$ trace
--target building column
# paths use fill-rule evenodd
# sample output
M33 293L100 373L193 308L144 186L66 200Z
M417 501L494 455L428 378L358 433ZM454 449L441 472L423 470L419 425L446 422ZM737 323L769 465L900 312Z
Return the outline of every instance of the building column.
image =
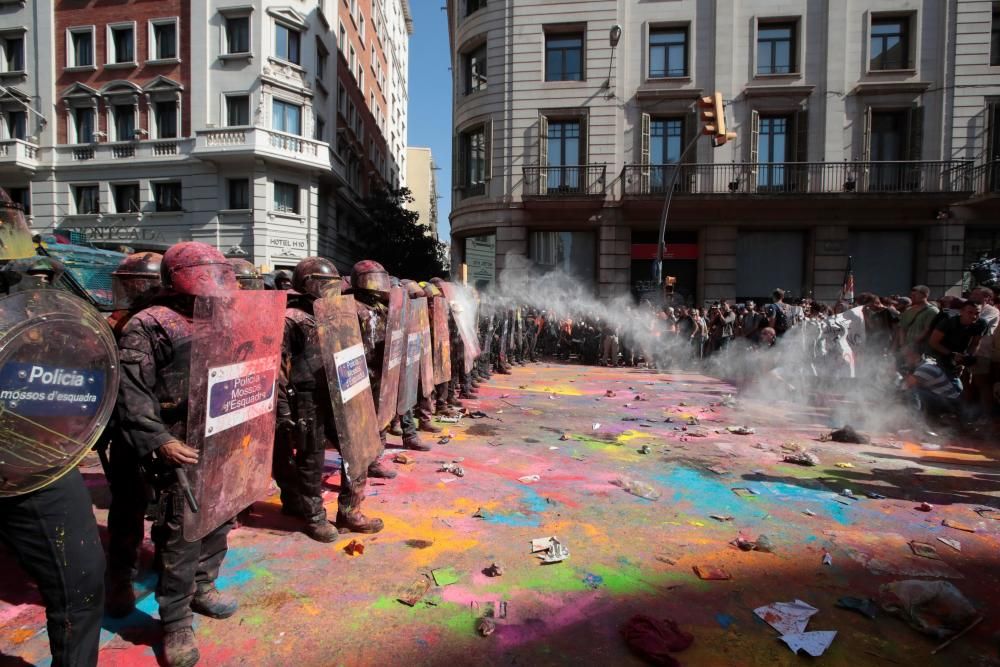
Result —
M934 225L926 230L926 262L925 283L931 290L932 299L945 294L961 297L964 268L964 241L965 225L960 223ZM918 270L917 275L922 275Z
M814 255L812 280L813 286L813 298L817 301L831 306L839 300L847 267L848 255L849 230L847 226L820 226L813 230L814 243L813 248Z
M710 226L702 229L699 238L700 257L699 262L699 290L700 298L696 298L696 307L703 302L720 300L724 298L733 301L736 296L736 246L738 234L738 228L734 226Z
M496 231L496 271L498 280L507 265L507 257L509 254L514 262L519 261L515 257L526 262L528 253L527 228L523 225L512 225L510 226L497 226Z
M615 224L612 219L611 224L602 225L599 229L598 238L598 296L603 299L610 299L628 294L630 290L631 236L631 229L625 225Z

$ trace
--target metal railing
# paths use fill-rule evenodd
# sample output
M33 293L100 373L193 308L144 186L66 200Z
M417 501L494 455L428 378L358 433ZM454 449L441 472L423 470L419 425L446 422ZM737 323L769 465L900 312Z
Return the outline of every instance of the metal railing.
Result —
M523 194L527 197L559 197L604 196L606 189L606 164L593 165L557 166L529 166L523 168Z
M971 171L971 179L974 192L979 195L1000 194L1000 160L993 160L976 165Z
M673 194L697 195L716 194L841 194L946 193L966 193L972 191L971 161L917 161L865 162L748 163L706 164L626 165L622 174L622 192L627 197L664 195L674 171L680 169Z

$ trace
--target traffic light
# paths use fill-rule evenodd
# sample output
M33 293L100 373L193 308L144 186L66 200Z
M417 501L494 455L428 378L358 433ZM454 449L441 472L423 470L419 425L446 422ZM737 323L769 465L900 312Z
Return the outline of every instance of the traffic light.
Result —
M726 131L724 106L721 93L716 91L713 95L704 97L699 100L699 107L701 111L701 118L704 124L702 132L706 135L713 137L713 147L720 147L728 141L737 138L735 133Z

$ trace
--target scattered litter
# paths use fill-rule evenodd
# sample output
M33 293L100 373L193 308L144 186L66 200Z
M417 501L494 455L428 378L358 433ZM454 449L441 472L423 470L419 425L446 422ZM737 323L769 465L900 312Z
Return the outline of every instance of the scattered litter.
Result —
M854 428L846 424L843 428L835 430L826 435L825 439L841 443L860 444L871 444L871 439L867 436L857 432Z
M824 552L822 559L822 564L825 565L832 566L833 562L832 555L828 552Z
M654 557L657 561L665 563L669 565L676 565L677 559L669 555L665 554L658 554Z
M443 416L436 418L440 423L444 423L455 424L459 423L461 416L457 415L452 417L447 416Z
M594 422L596 423L593 423L592 428L593 431L597 431L601 426L602 425L598 422Z
M614 391L609 389L610 390L606 390L605 395L605 397L613 397L615 396L615 392Z
M923 501L920 505L915 508L919 511L926 512L931 512L934 508L932 504Z
M992 508L986 507L975 508L974 510L980 517L985 518L996 520L1000 520L1000 510Z
M473 518L488 519L492 515L488 511L480 507L472 515Z
M831 644L837 635L837 631L812 631L799 634L786 635L779 638L787 644L793 653L797 653L801 650L814 657L820 657Z
M509 398L510 396L510 394L502 394L498 397L501 399Z
M786 462L804 466L816 466L820 464L820 459L813 453L804 450L800 450L791 454L787 454L783 457L783 461Z
M732 521L734 517L729 515L725 515L711 514L709 517L721 522L725 522Z
M942 523L944 526L962 531L972 533L976 533L976 528L950 519L944 519Z
M557 450L560 448L556 446L550 446L549 448L550 452L552 450Z
M880 602L884 610L900 617L921 633L943 639L965 630L977 615L974 607L952 583L945 581L904 580L882 585L880 589Z
M839 468L848 469L854 468L853 464L849 462L838 462L834 465Z
M489 577L498 577L504 575L504 570L502 566L494 562L488 567L483 570L484 574Z
M736 400L732 394L729 394L724 397L720 403L720 405L727 407L736 407Z
M407 465L415 462L415 459L411 455L401 452L394 454L393 461L396 463Z
M961 630L952 637L931 651L931 656L936 654L967 633L981 623L985 617L979 616L963 629Z
M878 607L874 600L869 598L843 597L837 600L836 606L840 608L856 611L873 620L876 618Z
M841 493L841 496L852 499L856 500L857 498L854 494L852 490L848 489L843 489Z
M405 588L398 599L398 601L408 606L412 607L423 598L430 588L430 580L425 577L421 577Z
M755 541L741 532L730 544L731 544L743 551L759 551L767 553L772 553L774 548L773 544L766 535L760 535Z
M698 577L703 580L730 580L731 576L723 567L711 565L696 565L692 569Z
M549 400L556 400L556 395L552 394L551 393L548 397Z
M434 545L433 541L420 539L410 539L403 542L408 546L412 548L419 549L425 549Z
M809 509L805 509L802 513L807 516L814 517L816 516L815 512Z
M961 552L961 543L957 540L952 539L944 537L938 537L937 540L943 543L955 550Z
M478 619L476 627L477 633L484 637L490 636L495 632L496 628L495 622L492 619L483 617L483 618Z
M652 451L649 445L643 445L643 446L639 448L638 453L645 455L649 455Z
M438 467L438 472L447 472L452 474L458 477L464 477L465 473L464 469L460 466L454 463L448 463L439 468Z
M437 444L443 445L447 444L451 441L452 437L450 436L445 436L440 438L437 442L439 443Z
M758 492L746 487L736 487L732 489L733 493L742 498L746 498L751 497L758 495Z
M446 568L433 569L431 573L437 586L443 587L457 583L459 580L459 576L453 568L450 567Z
M534 483L540 481L540 475L524 475L526 476L519 477L518 481L525 484L529 484Z
M755 434L755 429L750 427L744 426L729 426L726 430L732 434L741 435L751 435Z
M697 417L696 417L691 416L686 422L688 426L695 426L700 425L700 422Z
M670 666L675 666L679 664L671 653L685 650L693 643L694 637L689 633L682 631L675 621L668 619L658 620L645 615L635 615L620 628L621 636L631 650L651 664Z
M546 564L561 562L569 557L569 551L555 536L544 538L537 538L532 540L532 552Z
M344 548L345 553L351 556L358 556L363 554L365 549L364 544L352 539Z
M650 485L644 482L624 477L620 477L610 483L621 488L627 492L633 495L650 500L656 501L661 497L661 493Z
M754 609L754 614L767 623L773 628L783 635L789 635L802 634L807 626L810 618L817 613L818 609L801 600L797 599L793 602L777 602Z
M706 467L706 471L707 470L717 475L724 475L728 473L726 469L716 466Z
M724 629L728 630L730 626L734 623L735 619L731 616L723 613L718 613L720 614L716 614L715 618L718 624Z
M488 414L481 410L476 410L467 413L470 418L491 418ZM497 410L497 413L501 413L503 410Z
M938 560L942 560L940 556L937 553L935 548L931 544L915 541L910 541L909 545L914 554L921 557Z
M596 589L602 585L604 580L601 576L595 574L589 573L582 579L585 585L592 589Z
M866 492L866 496L871 499L875 499L878 500L882 499L886 499L886 496L878 493L876 492Z

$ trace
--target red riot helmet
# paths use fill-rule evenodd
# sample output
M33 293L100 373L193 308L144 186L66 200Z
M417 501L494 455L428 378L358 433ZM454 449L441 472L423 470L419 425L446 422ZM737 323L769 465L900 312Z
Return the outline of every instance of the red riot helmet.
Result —
M373 293L383 299L387 299L391 289L391 284L389 274L381 264L373 260L363 260L356 263L352 269L351 280L352 287L356 291L364 291Z
M233 269L222 253L210 245L199 242L182 242L171 247L164 253L161 268L163 286L179 294L193 296L214 296L239 289Z
M295 267L292 277L292 286L295 291L317 298L321 298L331 293L336 294L340 292L342 284L339 273L336 267L330 260L320 257L309 257L300 261Z
M419 284L414 281L406 279L401 280L402 287L406 290L409 298L413 299L425 297L426 295L423 289Z
M431 298L442 296L442 292L436 285L431 282L422 282L418 284L422 287L426 297Z
M161 287L161 271L162 255L154 252L143 252L130 255L123 260L111 275L113 299L113 305L116 310L125 310L130 309L140 302L156 293Z
M240 258L229 258L228 261L234 271L235 277L240 289L247 290L264 290L264 285L263 276L252 263L247 260Z

